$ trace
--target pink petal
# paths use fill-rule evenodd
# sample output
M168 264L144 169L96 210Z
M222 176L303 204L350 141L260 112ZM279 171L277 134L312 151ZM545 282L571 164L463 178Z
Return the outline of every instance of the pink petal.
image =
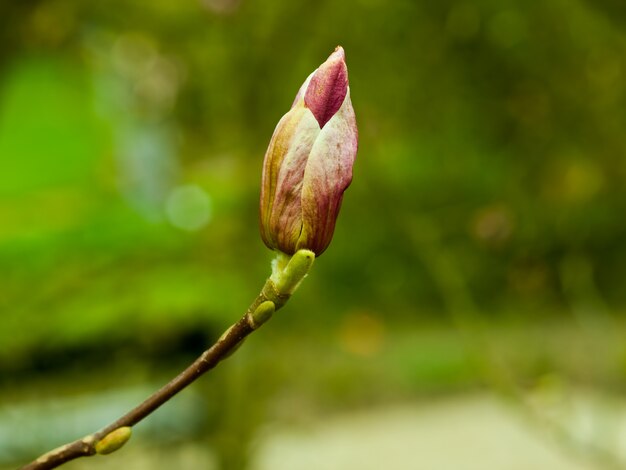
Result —
M326 124L337 112L344 101L347 92L348 82L348 77L347 68L345 62L345 54L342 48L338 46L325 62L320 66L311 78L305 94L304 100L305 104L313 113L319 124L322 129Z
M352 179L352 170L356 155L358 143L358 134L354 112L348 92L344 102L339 110L321 131L311 150L305 171L302 189L302 215L303 225L298 248L308 248L314 251L318 256L326 249L332 238L336 221L344 192L350 184Z
M267 246L280 247L283 252L294 251L302 227L301 210L301 190L304 173L308 157L314 142L320 131L317 123L310 111L302 106L297 106L288 112L280 121L270 142L264 163L262 181L261 204L261 234Z

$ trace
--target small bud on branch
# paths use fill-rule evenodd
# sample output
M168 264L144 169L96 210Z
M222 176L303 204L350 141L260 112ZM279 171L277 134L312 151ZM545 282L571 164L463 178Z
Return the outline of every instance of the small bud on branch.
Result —
M131 427L127 426L123 426L109 433L95 444L95 450L97 454L106 455L114 452L121 448L130 438L132 433Z

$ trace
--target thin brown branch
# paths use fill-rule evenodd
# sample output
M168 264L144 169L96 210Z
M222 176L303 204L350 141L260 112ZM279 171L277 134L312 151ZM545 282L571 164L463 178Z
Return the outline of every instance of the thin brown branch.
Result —
M236 349L249 334L271 318L274 312L283 306L310 270L316 255L310 250L300 249L292 257L280 253L273 265L273 274L266 282L262 290L241 319L227 330L212 347L207 350L180 374L133 409L112 423L94 433L50 451L24 466L19 470L43 470L55 468L76 458L98 454L104 455L116 451L128 440L132 426L139 422L224 359L233 353Z
M30 463L23 466L20 470L43 470L55 468L69 461L77 458L96 454L96 446L104 438L114 431L124 427L131 427L142 420L202 375L217 365L220 361L229 356L244 339L248 335L262 323L255 321L254 314L262 303L271 299L279 308L286 300L287 296L281 296L276 293L273 283L269 279L263 290L255 300L243 317L223 334L212 347L207 350L175 378L154 393L143 402L115 421L94 433L50 451Z

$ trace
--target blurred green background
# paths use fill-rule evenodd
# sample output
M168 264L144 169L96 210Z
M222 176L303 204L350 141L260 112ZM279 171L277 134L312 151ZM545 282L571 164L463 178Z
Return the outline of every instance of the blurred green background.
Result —
M618 0L342 1L195 0L184 2L28 0L0 3L0 467L12 468L59 444L103 426L175 374L243 313L264 282L272 255L259 239L257 217L261 162L275 124L288 109L301 82L340 44L345 48L361 141L352 184L345 197L333 242L289 305L230 359L139 426L128 449L106 459L111 468L198 468L252 469L271 427L296 427L366 410L485 394L503 396L544 438L558 442L565 454L600 468L621 468L626 456L626 431L620 427L626 387L626 287L626 4ZM105 468L100 460L73 463L66 468ZM586 410L584 425L571 417L580 401ZM393 468L441 468L404 463Z

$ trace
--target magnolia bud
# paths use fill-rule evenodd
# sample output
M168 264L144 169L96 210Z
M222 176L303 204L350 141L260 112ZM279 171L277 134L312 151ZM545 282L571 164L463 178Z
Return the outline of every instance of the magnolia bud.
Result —
M357 130L354 112L350 98L350 93L344 50L339 46L320 67L309 76L300 89L289 112L281 118L272 137L264 159L260 204L260 225L263 240L269 248L291 255L300 249L309 249L319 256L327 247L331 240L344 192L351 182L353 165L357 150Z

